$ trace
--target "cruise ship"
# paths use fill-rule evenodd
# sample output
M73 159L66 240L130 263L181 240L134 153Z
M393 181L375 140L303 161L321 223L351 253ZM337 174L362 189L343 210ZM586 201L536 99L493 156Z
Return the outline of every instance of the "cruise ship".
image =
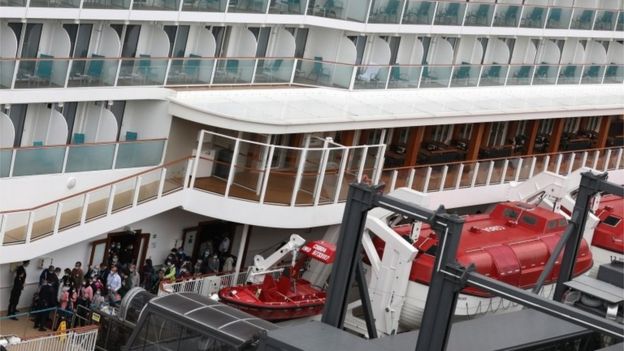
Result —
M429 206L459 209L507 201L507 187L546 171L565 176L585 166L606 173L616 182L624 183L624 2L620 0L165 0L0 0L0 310L6 310L16 265L31 259L18 309L28 309L44 266L71 267L79 260L86 267L109 261L111 253L140 267L148 258L160 266L174 247L193 257L219 250L236 256L235 273L252 264L254 255L271 253L294 232L308 240L335 239L351 182L385 183L384 192L406 187L427 195Z

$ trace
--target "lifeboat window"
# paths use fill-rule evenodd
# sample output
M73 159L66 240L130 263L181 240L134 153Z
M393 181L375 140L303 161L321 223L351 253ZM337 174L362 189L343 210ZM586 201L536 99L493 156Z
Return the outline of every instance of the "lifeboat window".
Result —
M552 220L547 222L547 227L549 230L552 229L557 228L559 225L559 220Z
M611 215L609 216L603 220L603 224L604 223L607 225L614 227L618 225L620 223L621 219L621 218L614 216Z
M525 214L521 217L521 221L529 225L535 225L537 222L537 218L531 215Z
M514 220L518 218L518 212L513 209L509 208L505 208L503 213L504 217L512 219L514 219Z
M559 226L564 227L565 225L566 227L568 223L566 219L565 218L561 218L560 220L559 218Z

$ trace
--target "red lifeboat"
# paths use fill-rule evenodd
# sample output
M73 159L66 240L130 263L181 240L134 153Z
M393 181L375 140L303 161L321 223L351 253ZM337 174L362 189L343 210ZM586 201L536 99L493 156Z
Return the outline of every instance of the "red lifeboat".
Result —
M542 208L519 202L498 203L490 213L466 216L457 254L458 263L467 266L473 263L477 272L524 289L532 288L543 270L545 264L568 224L566 219L560 215ZM438 243L438 238L428 225L423 224L420 234L414 245L419 251L412 265L409 280L427 285L430 281ZM592 255L585 240L583 240L578 253L574 270L575 277L592 268ZM485 297L489 294L475 288L469 287L461 291L466 294ZM396 232L404 236L410 236L411 225L395 226ZM552 283L558 275L560 262L557 262L545 284ZM374 240L377 250L381 255L384 243L380 240Z
M603 249L621 254L624 254L624 226L623 222L624 214L624 198L614 195L604 195L601 200L599 209L596 213L600 221L595 230L592 241L592 245Z
M335 244L319 240L306 243L298 251L303 254L292 268L284 270L277 280L270 274L265 274L261 284L249 284L230 287L221 289L218 294L221 302L232 306L263 319L271 321L280 321L305 317L321 313L326 299L326 293L324 289L312 285L306 280L301 277L302 268L309 259L314 259L326 264L332 263L335 257Z

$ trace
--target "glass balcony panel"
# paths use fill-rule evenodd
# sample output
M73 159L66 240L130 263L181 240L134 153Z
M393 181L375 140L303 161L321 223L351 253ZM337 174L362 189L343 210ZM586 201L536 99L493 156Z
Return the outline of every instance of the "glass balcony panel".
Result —
M133 0L133 10L156 10L171 11L175 11L179 9L180 0Z
M15 88L35 88L64 87L69 60L65 59L54 59L54 57L49 55L41 54L39 59L24 59L20 61L15 84Z
M119 143L115 168L126 168L139 167L154 166L160 164L162 157L164 148L165 140L160 139L158 140L150 140L131 142L123 142Z
M482 70L480 79L479 86L497 86L504 85L509 67L508 65L484 65Z
M141 183L139 189L139 193L137 203L145 202L153 199L157 197L160 181L162 170L162 168L158 168L149 172L148 172L141 175Z
M0 0L0 7L22 7L26 6L26 0Z
M508 162L507 169L504 175L504 182L507 183L514 180L518 165L519 165L520 159L521 158L512 158L508 160ZM524 160L525 163L528 160Z
M266 145L240 141L238 155L234 169L234 175L230 189L229 196L246 200L259 201L266 168L269 164L268 155L269 157L269 149ZM268 181L271 181L270 175Z
M521 6L509 5L498 4L496 8L496 12L493 25L499 27L518 27L519 18L521 11Z
M137 178L133 177L128 179L115 183L115 190L112 209L113 213L128 207L132 206L135 189L136 182Z
M579 84L580 79L581 75L582 65L565 65L560 68L559 77L556 84Z
M610 31L614 30L616 22L617 16L617 12L612 10L598 10L596 16L596 20L594 24L594 30L605 30Z
M271 165L271 170L267 185L264 202L272 204L285 205L290 205L298 167L303 150L292 148L285 148L275 147L273 158Z
M213 12L224 12L227 5L227 0L183 0L182 11L190 11Z
M11 161L13 153L13 149L0 149L0 178L9 176L10 172Z
M167 79L167 85L190 85L201 84L205 85L210 83L214 66L214 58L200 58L191 54L191 58L177 59L173 59L170 68Z
M531 65L514 65L509 67L510 72L509 73L507 81L507 85L530 85L535 67Z
M532 28L543 28L546 16L547 8L543 7L531 6L524 6L523 16L520 25L521 27Z
M71 66L68 84L69 87L78 87L83 86L87 87L100 86L113 86L115 81L119 60L117 59L105 59L105 57L93 55L92 59L73 59Z
M54 224L56 216L57 209L58 203L51 203L53 204L46 205L33 210L34 219L33 220L33 225L31 235L31 241L33 241L49 235L53 233L54 229Z
M163 85L167 66L168 59L153 59L146 55L142 55L145 56L139 59L122 59L117 85L122 86L155 85Z
M170 164L165 167L166 171L165 181L163 187L163 195L183 189L184 185L185 177L187 171L187 167L188 161L185 159L175 163ZM200 162L199 167L202 167L202 162Z
M461 25L464 15L466 8L466 4L459 2L438 2L435 19L435 25Z
M5 232L3 241L3 245L21 243L25 242L26 238L28 224L30 213L29 211L24 211L22 212L16 212L8 213L4 214L3 221L7 224L4 224L5 228Z
M524 158L521 166L519 172L519 176L518 181L523 181L528 179L530 174L532 162L532 159L527 157L528 158ZM533 175L540 173L541 172L536 172L535 169Z
M538 65L535 69L533 81L533 85L555 84L556 82L559 66L557 65L553 65L541 64L543 65Z
M465 188L470 187L471 183L474 173L476 165L476 163L464 163L464 167L462 171L460 183L460 188Z
M357 68L357 72L354 84L354 89L384 89L388 78L388 74L390 70L390 66L369 65L371 66L360 66Z
M436 166L432 166L431 176L430 176L428 185L427 192L435 192L439 191L441 184L443 172L443 167L442 165L438 165Z
M373 0L371 7L371 12L369 16L368 23L399 23L402 9L403 7L403 1L399 0Z
M113 160L115 148L115 144L112 143L108 144L93 144L73 145L69 146L68 156L66 164L66 172L76 172L112 169Z
M452 66L423 66L422 78L421 79L420 87L448 87L449 81L451 76Z
M283 59L280 58L276 59L266 59L258 61L254 82L257 83L289 83L291 78L294 63L294 59Z
M82 211L86 194L80 194L82 195L73 196L61 201L62 206L60 222L59 223L59 230L66 229L77 225L81 222Z
M365 22L369 0L310 0L308 7L308 15L318 16L331 18L361 22Z
M503 174L503 170L505 161L500 159L494 161L494 167L491 176L490 180L490 184L500 184L504 179L505 174Z
M564 8L554 7L549 9L547 22L546 23L546 28L559 29L568 29L572 13L572 8Z
M228 12L251 13L266 13L268 1L266 0L230 0L229 3Z
M419 83L422 67L420 66L392 66L390 71L390 75L388 84L388 88L417 88Z
M591 9L575 8L572 17L572 21L570 27L572 29L591 30L593 23L595 14L595 10Z
M255 59L219 59L217 63L213 84L250 84L252 81L253 72L256 61Z
M448 164L448 169L446 177L444 183L444 190L450 190L454 189L457 183L457 180L460 175L458 172L459 172L460 164L458 163Z
M84 0L82 6L83 8L98 9L129 9L130 5L130 0Z
M620 11L618 17L616 28L617 31L624 31L624 11Z
M608 163L608 170L616 170L617 163L618 159L618 149L614 149L616 148L612 149L611 148L611 152ZM577 158L579 158L581 157L580 152L578 155L577 153ZM580 168L580 166L578 167L576 167L576 169Z
M486 161L482 162L479 162L479 168L477 172L476 180L475 185L478 186L482 186L486 184L488 172L490 167L491 161Z
M461 86L465 87L468 86L477 86L480 72L481 68L481 65L462 64L454 67L453 76L452 75L451 85L452 87Z
M323 181L320 191L319 203L332 203L338 190L338 183L341 163L344 153L344 149L330 149L326 151L328 155Z
M300 60L295 73L294 82L296 83L319 86L324 86L344 88L348 88L349 86L354 67L352 65L326 62L322 62L322 58L318 57L316 60Z
M31 0L29 7L44 7L48 8L52 7L59 8L78 8L80 5L80 0Z
M38 147L20 148L16 149L13 176L35 175L42 174L59 173L62 171L63 161L65 153L65 146L55 146L51 147Z
M106 215L110 198L111 185L107 185L89 192L89 202L87 206L87 215L86 213L85 221L93 220Z
M414 177L412 183L412 189L417 191L424 192L425 190L424 188L427 171L428 167L424 166L419 166L414 169Z
M270 2L269 13L276 14L305 14L305 7L306 1L300 0L271 0Z
M585 65L583 68L582 84L600 84L605 73L606 66L602 65Z
M11 88L15 66L15 59L0 59L0 89L6 89Z
M463 25L470 26L490 26L492 21L492 17L494 12L494 4L474 3L470 3L468 7L465 20Z
M436 2L430 1L407 0L407 2L403 17L402 24L432 24L433 20Z
M624 65L617 65L611 64L606 67L606 69L604 79L604 83L622 83L624 80Z
M304 164L304 169L302 173L300 187L296 199L296 205L312 205L314 202L314 197L316 194L317 184L317 180L319 177L320 169L320 165L323 153L323 150L308 149L306 156L306 160Z
M202 148L203 152L200 157L195 183L195 187L210 192L220 194L225 194L226 185L230 172L231 165L234 153L235 143L235 139L217 135L212 135L208 138L209 142L204 143Z

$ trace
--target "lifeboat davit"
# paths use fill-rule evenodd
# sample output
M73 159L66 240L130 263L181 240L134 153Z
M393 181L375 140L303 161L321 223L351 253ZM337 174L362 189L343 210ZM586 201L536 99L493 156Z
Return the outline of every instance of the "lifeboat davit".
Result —
M623 222L624 214L624 198L611 194L602 196L599 207L596 214L600 221L595 230L592 240L592 250L595 263L596 266L610 262L614 257L622 259L624 256L624 226Z
M300 248L299 252L301 256L290 269L285 269L277 279L270 274L265 274L261 283L240 285L221 289L218 294L221 302L263 319L271 321L281 321L317 315L321 313L326 300L326 293L325 288L314 286L300 276L309 259L314 259L326 264L332 263L335 257L335 244L319 240L307 243Z
M520 202L498 203L489 213L466 216L457 254L457 261L466 267L473 263L477 272L518 287L525 289L533 288L554 248L568 224L565 218L559 214L543 208ZM417 239L412 245L419 251L412 264L404 306L401 312L400 323L402 327L411 329L419 326L424 308L438 244L438 236L428 225L423 224ZM471 317L476 315L514 310L522 307L473 287L467 287L459 294L455 315ZM574 276L582 274L592 268L592 254L586 241L582 240L574 268ZM548 277L543 291L545 295L552 294L552 286L559 273L560 259ZM393 228L398 234L408 238L412 230L412 224L398 225ZM383 254L384 242L374 237L373 242L379 255Z

